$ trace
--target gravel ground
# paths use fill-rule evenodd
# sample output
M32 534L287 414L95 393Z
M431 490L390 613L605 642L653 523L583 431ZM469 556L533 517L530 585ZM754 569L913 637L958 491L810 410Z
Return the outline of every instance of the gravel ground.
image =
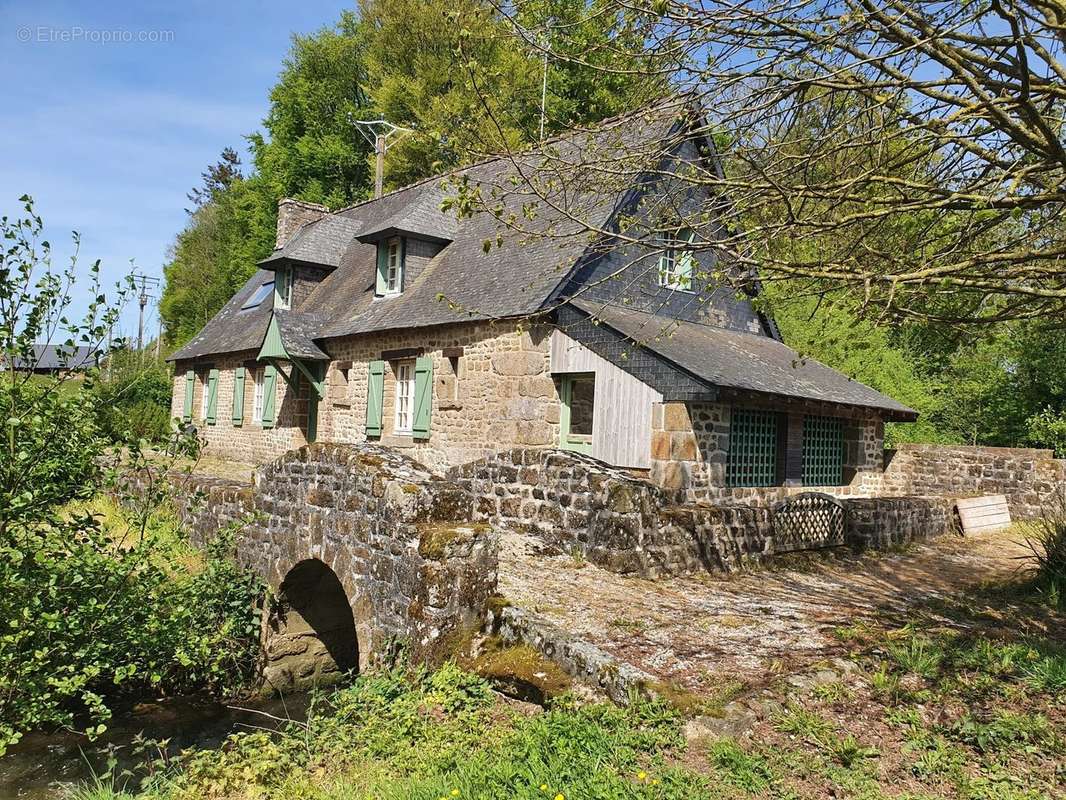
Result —
M845 652L832 630L866 620L904 624L912 604L956 595L983 582L999 582L1019 570L1018 556L1024 552L1017 529L965 537L942 537L899 553L825 554L794 558L786 566L727 576L704 574L657 580L620 576L546 548L541 542L522 534L505 534L501 547L500 591L511 603L534 611L578 637L663 680L695 692L713 692L734 681L759 686L773 676L804 669Z

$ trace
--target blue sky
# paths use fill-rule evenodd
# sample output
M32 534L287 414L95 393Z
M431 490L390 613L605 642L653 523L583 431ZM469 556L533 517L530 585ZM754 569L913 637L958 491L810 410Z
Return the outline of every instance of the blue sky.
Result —
M309 33L334 22L351 3L340 0L302 0L299 4L227 0L178 2L8 2L0 0L0 74L4 85L0 107L0 214L13 215L22 210L17 198L24 193L33 195L59 262L70 256L70 231L81 233L81 262L86 265L99 257L109 284L130 270L131 258L139 271L160 277L168 246L185 222L186 192L200 181L200 173L228 145L238 148L247 167L244 136L261 127L270 91L287 52L291 33ZM136 308L127 308L122 316L124 333L136 331ZM149 330L155 331L156 317L153 307Z

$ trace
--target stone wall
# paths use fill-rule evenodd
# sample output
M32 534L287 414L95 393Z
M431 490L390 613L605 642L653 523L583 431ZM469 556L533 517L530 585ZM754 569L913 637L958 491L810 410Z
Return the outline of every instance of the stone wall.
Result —
M1066 461L1054 458L1051 450L916 444L904 444L894 451L887 451L882 490L883 494L908 494L958 497L998 494L1006 495L1013 517L1019 519L1039 517L1045 507L1056 502L1056 496L1066 485Z
M324 347L334 357L325 376L325 396L318 406L317 441L340 443L366 442L366 391L370 361L391 355L386 364L383 407L383 435L374 441L407 454L430 467L438 468L482 458L501 448L520 446L552 446L558 441L560 400L549 370L549 331L543 328L523 329L512 323L470 323L331 339ZM235 369L239 366L256 367L254 350L197 363L183 362L176 364L171 416L180 417L183 409L185 371L193 366L197 371L192 417L207 445L207 453L246 462L264 463L306 443L310 387L302 380L296 393L279 374L276 387L277 421L272 429L252 422L253 383L250 371L245 383L245 409L241 426L232 423L232 404ZM424 440L394 433L397 364L418 355L427 356L433 360L434 385L430 435ZM202 386L211 367L219 369L217 420L210 425L203 421Z
M719 402L661 403L653 409L652 458L651 479L666 489L685 491L689 500L699 502L752 502L767 504L799 492L817 491L839 496L868 496L879 491L882 469L883 423L873 412L806 401L779 401L772 403L754 396L737 395ZM783 485L763 488L731 488L726 486L726 476L731 412L733 408L761 408L779 412L782 429L779 444L779 472ZM844 484L837 486L806 486L802 484L803 418L807 413L843 418L845 446Z
M331 340L324 345L336 361L347 366L346 378L334 367L327 376L327 399L320 408L319 438L324 441L357 443L365 440L366 403L369 362L392 352L417 351L433 360L434 386L430 436L423 440L393 433L395 402L395 367L402 358L386 360L381 444L397 448L426 465L438 469L483 458L501 448L520 446L550 446L558 441L559 399L557 388L549 372L549 330L545 328L521 329L514 323L469 323ZM461 347L462 356L449 356Z
M497 453L490 458L451 469L446 475L473 495L475 517L497 525L524 529L564 552L573 552L608 570L651 577L701 570L733 571L776 554L772 508L766 503L751 505L731 502L691 503L685 489L667 490L619 469L614 469L588 457L568 452L526 448ZM882 547L938 535L949 529L951 502L916 498L844 498L846 541L852 545Z
M357 634L359 667L393 656L401 646L416 660L432 660L448 654L456 636L480 624L488 599L496 590L497 541L486 525L474 523L472 505L462 488L431 473L404 456L382 447L314 444L293 451L256 471L253 485L196 476L183 479L176 496L181 516L200 543L215 535L222 525L238 524L238 558L277 591L295 566L314 558L334 571L350 602ZM267 641L267 673L291 652L276 652Z
M275 425L269 429L253 421L254 370L265 365L255 362L257 351L245 351L195 363L185 361L176 363L173 384L171 416L180 419L183 414L186 370L194 369L196 376L193 395L192 423L197 427L200 437L206 441L206 453L249 463L264 463L306 443L310 388L307 381L300 381L300 392L294 391L279 373L275 388ZM203 387L212 368L219 369L215 423L209 424L204 420ZM242 366L246 368L242 422L238 426L233 423L233 397L236 369Z

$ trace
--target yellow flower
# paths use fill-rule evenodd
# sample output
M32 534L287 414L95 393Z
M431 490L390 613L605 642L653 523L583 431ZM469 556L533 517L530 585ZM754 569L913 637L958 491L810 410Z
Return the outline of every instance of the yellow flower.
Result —
M645 771L639 771L637 774L637 780L642 781L646 780L647 776L647 775Z
M565 800L564 794L560 793L555 796L554 800Z
M548 790L548 786L545 784L541 784L539 788L540 788L541 791L545 792Z
M456 788L451 791L451 796L453 797L457 797L460 795L460 791Z

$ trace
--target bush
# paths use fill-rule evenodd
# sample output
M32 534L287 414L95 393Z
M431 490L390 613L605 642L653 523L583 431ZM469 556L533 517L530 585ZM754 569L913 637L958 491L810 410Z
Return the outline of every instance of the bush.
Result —
M1029 443L1033 446L1053 449L1057 457L1066 457L1066 412L1056 412L1049 407L1029 418L1026 422Z
M1030 552L1025 556L1033 565L1039 580L1060 591L1062 587L1066 587L1066 496L1060 494L1052 504L1045 508L1041 517L1033 522L1027 529L1025 540Z
M83 717L89 720L88 734L103 732L112 699L152 692L184 692L204 687L219 692L238 686L253 673L258 645L259 619L256 604L261 592L259 582L239 570L231 557L232 536L222 535L201 555L186 543L169 512L156 510L142 526L110 501L98 498L89 504L75 503L54 526L32 530L21 526L10 531L0 547L0 618L5 621L0 641L0 753L28 729L56 726L72 727Z
M111 442L135 441L141 439L154 443L165 441L171 432L170 410L172 386L170 369L165 364L147 359L140 353L120 351L110 355L107 368L94 384L91 391L98 426L102 434Z

